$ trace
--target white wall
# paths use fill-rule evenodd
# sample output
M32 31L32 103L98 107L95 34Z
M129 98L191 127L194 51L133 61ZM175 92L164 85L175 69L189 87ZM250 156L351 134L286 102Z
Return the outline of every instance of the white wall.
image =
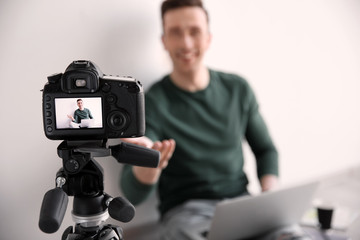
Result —
M263 113L280 152L282 183L287 184L321 176L358 164L360 160L360 107L360 44L360 2L356 0L307 0L303 1L285 0L265 1L226 0L222 1L208 0L206 4L211 15L211 29L214 35L212 46L207 56L207 64L211 67L240 74L248 79L257 94ZM69 204L65 219L59 231L52 235L43 234L37 226L41 201L46 191L54 187L55 174L62 164L56 153L56 147L60 142L47 140L42 129L41 91L47 76L57 72L63 72L71 60L88 59L98 64L104 73L135 76L147 87L170 69L168 58L161 45L160 38L161 33L159 11L160 0L153 1L137 0L109 0L105 1L87 0L64 0L60 1L40 0L23 1L19 0L0 0L0 102L1 106L0 185L1 194L0 211L2 218L0 225L0 239L59 239L64 229L73 224L70 212L73 207ZM105 191L114 196L122 195L117 186L121 165L111 158L97 159L105 170ZM152 204L139 207L133 224L144 221L149 217L142 211L150 209L155 214ZM255 179L252 158L247 148L247 166L251 179ZM256 192L257 186L252 182L251 189Z

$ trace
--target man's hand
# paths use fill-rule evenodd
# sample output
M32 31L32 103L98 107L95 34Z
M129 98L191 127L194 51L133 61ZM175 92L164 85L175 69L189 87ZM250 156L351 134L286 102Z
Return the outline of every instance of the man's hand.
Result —
M70 115L67 115L67 116L71 121L75 121L74 117Z
M267 191L272 190L278 187L279 183L278 182L278 177L274 175L268 174L263 176L262 176L260 180L261 187L262 191L263 192Z
M160 176L161 172L168 164L168 162L172 156L173 152L174 152L176 143L173 139L166 140L160 141L156 141L155 143L148 138L144 136L137 138L131 138L121 139L122 141L131 143L139 145L144 147L151 148L160 152L160 159L159 164L157 168L150 168L135 166L132 167L135 177L141 182L145 184L155 184L158 180Z

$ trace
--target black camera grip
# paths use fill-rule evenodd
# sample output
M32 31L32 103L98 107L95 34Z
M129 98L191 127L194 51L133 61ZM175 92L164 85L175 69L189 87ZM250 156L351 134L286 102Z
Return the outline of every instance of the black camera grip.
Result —
M160 154L158 151L144 147L134 144L122 142L122 143L118 145L110 146L112 156L116 158L118 162L133 165L145 167L155 168L158 167L159 162L160 158Z
M68 197L66 193L60 188L56 188L48 191L45 195L41 206L39 222L39 227L43 232L48 233L52 233L56 232L59 228L63 220L66 210L68 202Z

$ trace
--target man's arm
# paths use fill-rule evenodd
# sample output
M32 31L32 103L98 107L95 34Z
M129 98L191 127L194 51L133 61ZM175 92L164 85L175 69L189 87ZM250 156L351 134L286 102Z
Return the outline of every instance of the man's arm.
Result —
M160 176L162 170L167 166L168 162L172 155L174 151L176 143L173 139L154 142L145 136L138 138L132 138L122 139L122 141L131 143L135 144L156 150L160 152L160 159L159 164L157 168L152 168L133 166L132 169L135 176L141 183L150 185L151 184L156 184Z
M254 94L249 87L249 93L248 97L249 105L249 111L248 124L246 130L246 138L255 156L257 165L257 173L259 178L262 191L267 191L276 188L278 184L278 177L279 173L278 164L278 153L276 148L274 144L264 120L261 115L259 111L257 102Z
M147 137L141 137L139 138L134 138L122 139L122 141L131 143L146 147L151 148L160 152L160 157L159 166L156 168L150 168L134 166L125 166L122 173L121 182L121 187L126 197L134 204L138 204L145 200L156 184L160 176L162 171L167 165L174 151L175 147L175 142L173 139L153 142Z
M250 146L255 156L257 164L257 173L259 178L262 191L267 191L276 188L278 184L278 153L274 145L267 128L262 118L258 112L252 116L252 120L249 122L249 126L247 132L247 139Z
M69 115L66 116L73 122L75 122L75 120L73 116Z
M74 117L72 118L74 118L73 122L78 123L80 123L80 121L79 117L77 113L77 109L74 113Z
M169 161L174 151L175 147L175 141L172 139L168 140L158 141L153 144L151 148L160 152L160 157L159 166L156 168L150 168L133 166L133 172L135 176L141 183L146 184L153 184L157 183L158 180L163 169L168 165L168 161Z
M272 190L278 187L279 183L278 176L270 174L269 174L262 176L260 179L260 183L262 192L269 191L267 190Z
M90 110L88 109L87 108L88 114L90 119L93 119L93 117Z

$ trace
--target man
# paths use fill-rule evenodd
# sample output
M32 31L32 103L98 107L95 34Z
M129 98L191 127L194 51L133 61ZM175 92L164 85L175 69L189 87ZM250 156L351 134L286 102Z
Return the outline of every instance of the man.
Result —
M163 239L183 239L182 230L195 223L211 219L215 205L219 200L247 194L248 180L243 170L244 163L242 145L242 140L247 140L256 157L258 175L263 192L278 186L278 155L263 119L258 110L258 105L253 91L244 79L236 75L219 72L209 69L204 65L203 58L210 45L212 37L208 25L209 21L207 12L203 7L201 0L167 0L162 3L162 13L163 29L162 42L169 54L173 64L173 71L150 88L146 94L146 137L124 140L160 151L161 157L159 167L155 169L132 166L124 166L121 183L124 194L134 204L138 204L145 200L154 189L158 188L160 204L159 208L164 226Z
M77 103L78 109L74 111L74 116L68 115L68 118L70 118L72 122L77 123L81 123L81 120L84 119L93 119L93 117L89 109L85 108L84 109L83 100L81 99L77 99Z

